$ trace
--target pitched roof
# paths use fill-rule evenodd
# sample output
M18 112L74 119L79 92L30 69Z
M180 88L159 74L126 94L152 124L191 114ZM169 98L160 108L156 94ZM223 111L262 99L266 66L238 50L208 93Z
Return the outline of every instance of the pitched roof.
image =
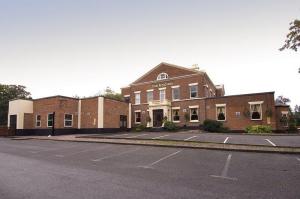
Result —
M176 65L164 62L162 62L156 66L143 75L139 78L130 84L134 84L137 83L152 72L159 68L160 67L164 65L165 66L167 66L182 70L194 73L195 74L201 74L204 72L188 68L181 66Z

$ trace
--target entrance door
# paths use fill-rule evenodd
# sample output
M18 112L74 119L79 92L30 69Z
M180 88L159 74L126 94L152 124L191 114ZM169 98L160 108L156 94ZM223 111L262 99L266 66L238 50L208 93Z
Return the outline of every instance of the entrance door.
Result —
M16 129L17 125L16 127L17 123L17 115L10 115L10 124L9 124L11 132L15 133Z
M120 128L122 129L126 129L127 127L127 116L125 115L120 115Z
M161 127L163 122L163 109L159 109L157 110L153 110L153 126L156 127Z

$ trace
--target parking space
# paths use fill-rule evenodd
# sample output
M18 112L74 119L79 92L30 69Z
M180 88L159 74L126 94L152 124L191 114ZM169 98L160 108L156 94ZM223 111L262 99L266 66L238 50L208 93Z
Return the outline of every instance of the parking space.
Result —
M88 198L120 198L118 190L122 190L122 198L296 198L299 192L295 185L299 183L300 175L300 156L292 155L236 152L158 147L110 144L61 142L32 140L16 141L0 139L1 181L5 181L7 187L23 182L22 186L14 186L14 192L21 194L25 191L24 187L38 193L55 196L62 196L68 191L74 193L74 199L82 196L81 190L93 190ZM18 179L24 179L29 174L31 182L23 184L24 180L18 181ZM11 178L9 171L18 173L18 178ZM66 190L65 182L72 190ZM107 196L102 195L104 192L111 195ZM33 148L37 153L32 153ZM48 187L56 187L55 190ZM29 198L37 198L43 195Z
M188 131L186 132L130 132L126 133L104 134L98 134L93 136L112 138L142 139L173 140L188 141L211 142L221 143L228 144L243 144L256 145L277 146L285 146L300 147L300 135L282 135L278 136L274 135L270 136L252 135L240 134L233 134L213 133L209 133L198 131Z

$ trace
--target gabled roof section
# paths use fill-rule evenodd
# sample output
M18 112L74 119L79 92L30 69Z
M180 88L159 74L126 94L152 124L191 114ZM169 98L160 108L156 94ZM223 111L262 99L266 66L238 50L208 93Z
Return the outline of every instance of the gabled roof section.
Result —
M198 70L192 69L176 65L163 62L161 63L153 68L142 76L133 82L132 84L134 84L146 82L155 81L157 77L160 73L167 73L169 77L170 78L182 76L186 75L197 74L202 74L204 73Z

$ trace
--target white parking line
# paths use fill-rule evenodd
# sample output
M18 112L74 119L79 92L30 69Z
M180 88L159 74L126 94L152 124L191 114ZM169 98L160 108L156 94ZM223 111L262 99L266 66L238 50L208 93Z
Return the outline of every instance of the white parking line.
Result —
M192 139L198 136L192 136L183 140L186 141L187 141Z
M271 144L271 145L276 146L273 142L268 139L264 139L267 141Z
M229 154L226 161L225 165L220 176L216 175L210 175L211 177L220 178L231 180L237 180L237 178L228 177L228 171L232 155L233 154Z
M138 167L147 168L153 168L154 165L162 161L175 155L181 152L183 150L178 150L180 151L177 151L161 158L158 160L148 165L144 166L140 166Z
M228 141L229 137L226 137L226 138L223 143L224 143L224 144Z
M162 135L164 136L160 136L152 138L153 139L157 139L169 136L170 135Z
M134 149L128 150L120 153L111 155L105 156L101 158L90 160L96 162L106 159L110 159L109 158L121 156L121 155L133 152L138 150L141 148L136 148Z
M140 134L140 135L125 137L128 138L134 138L146 135L149 135L147 134Z
M78 154L88 152L97 151L101 149L104 149L110 147L110 145L106 145L104 146L92 149L88 149L74 152L75 153L65 154L67 155L58 154L54 156L58 157L73 156Z

